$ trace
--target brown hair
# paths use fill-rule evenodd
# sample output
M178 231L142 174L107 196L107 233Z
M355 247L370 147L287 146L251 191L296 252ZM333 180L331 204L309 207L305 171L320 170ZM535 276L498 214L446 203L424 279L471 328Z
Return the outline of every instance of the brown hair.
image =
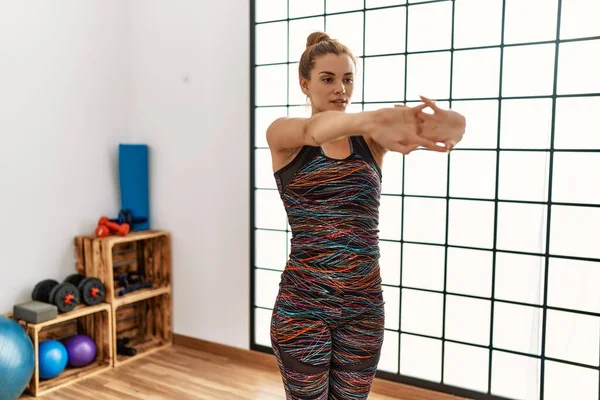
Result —
M340 55L345 54L349 56L356 66L356 59L348 48L337 40L333 39L326 33L317 31L310 34L307 39L306 48L301 57L299 64L299 72L300 76L310 81L310 75L315 63L315 58L329 54L333 54Z

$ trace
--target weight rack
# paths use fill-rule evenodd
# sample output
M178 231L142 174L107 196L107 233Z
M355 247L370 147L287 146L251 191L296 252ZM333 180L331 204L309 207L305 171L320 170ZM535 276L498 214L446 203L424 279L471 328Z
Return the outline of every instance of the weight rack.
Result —
M87 278L97 278L105 285L106 294L104 302L89 306L81 304L51 320L36 324L14 319L13 313L5 314L22 325L35 346L35 370L26 391L35 398L171 346L173 341L172 325L171 238L169 232L161 230L132 231L125 236L111 236L99 238L94 235L75 236L75 272ZM78 333L88 335L96 342L97 356L95 361L83 368L67 368L57 377L47 380L39 380L38 352L39 343L47 339L61 340ZM124 342L127 351L119 351Z
M172 344L172 293L171 270L171 235L165 230L148 230L137 232L131 232L125 236L109 236L101 239L93 235L75 237L76 261L77 272L88 277L97 277L106 284L106 302L110 304L112 309L113 366L117 367L122 364L165 348ZM127 347L135 350L135 355L119 354L118 341L127 338Z

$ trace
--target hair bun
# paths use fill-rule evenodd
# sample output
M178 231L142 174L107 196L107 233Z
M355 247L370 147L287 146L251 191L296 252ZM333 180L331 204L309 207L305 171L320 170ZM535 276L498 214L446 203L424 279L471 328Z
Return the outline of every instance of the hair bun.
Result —
M322 32L313 32L308 36L306 46L310 47L324 41L329 41L331 40L330 36L326 33Z

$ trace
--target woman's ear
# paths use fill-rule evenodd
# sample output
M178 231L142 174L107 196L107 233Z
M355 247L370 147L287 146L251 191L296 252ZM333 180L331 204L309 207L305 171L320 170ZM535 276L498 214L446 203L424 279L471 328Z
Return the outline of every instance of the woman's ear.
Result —
M300 80L300 86L302 91L304 95L308 96L309 95L308 86L308 81L304 78L301 77Z

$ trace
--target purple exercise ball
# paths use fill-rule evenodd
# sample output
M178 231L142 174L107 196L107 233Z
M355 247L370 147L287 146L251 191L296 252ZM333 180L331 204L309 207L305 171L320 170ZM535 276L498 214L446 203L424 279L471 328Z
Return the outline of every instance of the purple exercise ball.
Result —
M72 367L82 367L88 365L95 360L97 351L95 342L88 336L80 334L69 338L64 342L68 355L68 365Z

